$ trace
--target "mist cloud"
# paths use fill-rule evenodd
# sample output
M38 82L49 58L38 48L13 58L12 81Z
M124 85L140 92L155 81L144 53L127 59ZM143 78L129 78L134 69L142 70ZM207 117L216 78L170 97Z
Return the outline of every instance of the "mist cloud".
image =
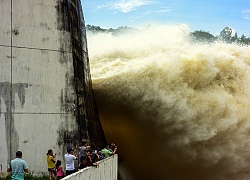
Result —
M166 13L171 11L172 9L168 7L162 7L162 8L158 10L148 11L147 11L144 13L142 14L148 14L146 15L150 14L161 13Z
M93 87L101 119L108 141L115 142L118 146L121 163L125 168L131 179L154 179L163 180L167 179L220 180L250 179L250 145L249 141L250 123L250 82L250 47L219 43L209 44L193 44L188 41L189 28L185 25L177 26L151 26L137 33L126 34L118 36L114 36L110 34L88 34L88 41Z

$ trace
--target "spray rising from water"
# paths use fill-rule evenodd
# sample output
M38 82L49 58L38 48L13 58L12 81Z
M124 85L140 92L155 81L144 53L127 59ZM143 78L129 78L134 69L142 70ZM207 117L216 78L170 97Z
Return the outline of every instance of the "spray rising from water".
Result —
M166 179L250 179L250 67L250 47L219 43L205 45L190 43L187 39L190 30L186 25L174 26L149 27L139 32L128 33L118 36L114 36L110 34L87 34L93 86L103 127L108 140L117 144L121 163L120 168L125 172L124 179L155 179L159 180Z

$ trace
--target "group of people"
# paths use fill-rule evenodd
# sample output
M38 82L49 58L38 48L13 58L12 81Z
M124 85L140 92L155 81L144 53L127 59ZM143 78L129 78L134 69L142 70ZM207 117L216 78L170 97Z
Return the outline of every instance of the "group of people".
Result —
M117 147L114 143L108 144L103 149L97 148L99 149L92 149L91 146L86 146L86 142L82 142L81 146L76 145L76 147L74 148L68 147L67 150L67 154L64 155L65 160L66 164L66 171L63 170L60 160L56 160L56 154L53 154L53 151L50 149L47 154L47 162L48 166L49 178L51 180L53 176L53 175L57 178L55 179L60 179L71 174L72 174L78 170L83 169L89 166L93 166L98 167L98 163L97 162L105 158L109 157L117 152ZM75 168L75 164L75 160L79 160L76 163L77 164L77 168Z
M49 149L47 153L47 162L49 175L49 179L52 180L53 175L56 179L60 179L77 171L78 170L82 169L89 166L93 166L98 167L98 163L97 162L108 157L109 157L117 152L117 147L114 143L108 144L103 149L97 148L99 149L92 149L91 146L87 146L85 141L80 146L76 145L77 146L73 149L70 147L67 148L67 154L64 155L66 164L66 171L63 170L62 163L60 160L56 160L56 154L54 154L52 149ZM24 178L24 173L29 171L27 163L22 159L22 152L17 150L16 154L16 158L12 160L9 164L7 168L7 172L11 172L11 178L14 179L23 180ZM79 160L77 162L77 168L75 168L75 160Z

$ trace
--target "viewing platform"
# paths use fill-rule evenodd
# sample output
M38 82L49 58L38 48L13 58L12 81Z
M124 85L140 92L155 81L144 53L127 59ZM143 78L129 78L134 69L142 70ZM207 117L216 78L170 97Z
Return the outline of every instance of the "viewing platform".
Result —
M118 156L116 153L115 155L97 162L100 165L97 167L92 166L80 170L75 173L63 178L63 180L78 180L82 179L87 180L118 180Z

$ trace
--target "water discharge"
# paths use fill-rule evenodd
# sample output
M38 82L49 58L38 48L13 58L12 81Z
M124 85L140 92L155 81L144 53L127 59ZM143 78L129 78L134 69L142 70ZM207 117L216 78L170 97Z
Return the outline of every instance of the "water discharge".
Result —
M118 151L120 156L121 168L125 172L124 179L146 180L155 179L159 180L172 179L209 179L227 179L250 179L250 55L250 47L219 43L209 44L200 44L190 43L187 38L190 31L186 25L172 26L148 27L139 32L127 33L117 36L109 34L87 34L88 44L94 91L98 106L100 116L106 136L109 142L115 142L118 146Z

